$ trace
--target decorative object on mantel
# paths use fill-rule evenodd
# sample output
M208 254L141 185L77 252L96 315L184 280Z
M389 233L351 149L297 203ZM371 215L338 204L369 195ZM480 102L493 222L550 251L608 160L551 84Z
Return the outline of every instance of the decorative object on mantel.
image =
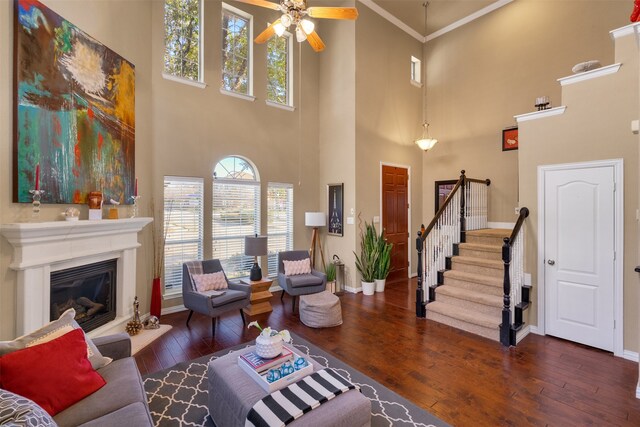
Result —
M502 130L502 151L509 151L518 149L518 127L512 127Z
M291 343L291 338L290 333L286 330L278 331L274 330L269 327L261 328L257 321L249 322L248 328L253 326L261 331L260 335L256 338L256 354L261 357L267 359L274 358L283 352L283 342Z
M133 320L127 323L126 328L126 332L131 336L136 335L143 329L143 325L140 319L139 302L137 297L135 295L133 305L134 313Z
M41 203L85 203L89 192L97 187L107 194L121 194L124 198L121 202L128 203L133 190L135 151L135 66L37 0L14 1L14 74L13 189L13 202L32 202L29 192L34 177L33 171L39 163L42 183L47 192L40 192Z
M79 220L80 211L76 208L72 207L68 207L61 215L68 221L75 221Z
M102 211L103 197L101 192L97 191L91 191L88 196L89 216L89 220L102 220Z
M160 325L158 317L151 315L145 320L144 325L144 329L159 329Z
M45 191L40 189L40 164L38 163L35 170L35 188L28 191L32 196L32 217L36 219L39 215L40 211L41 198Z
M630 16L630 20L632 23L639 22L640 22L640 0L635 0L634 3L634 7L632 12Z
M115 206L114 207L110 207L108 213L108 219L112 219L111 220L119 218L117 206L121 204L113 199L110 199L109 201L111 205Z
M429 132L429 124L426 117L426 65L423 63L422 78L422 125L423 129L421 137L415 140L415 144L419 146L420 149L426 152L432 149L437 144L438 140L430 137ZM424 32L427 33L427 9L430 2L426 2L422 5L424 8ZM426 43L423 43L422 48L422 58L424 61L425 55Z
M600 61L596 60L592 60L584 62L575 65L572 69L572 72L576 74L584 72L593 70L601 67L601 65Z
M551 108L550 105L549 97L547 96L543 96L541 97L537 97L534 106L536 107L537 111L540 111L545 110Z
M138 179L136 176L134 190L134 194L131 198L133 202L132 205L130 218L134 218L138 216L138 200L142 197L138 195Z

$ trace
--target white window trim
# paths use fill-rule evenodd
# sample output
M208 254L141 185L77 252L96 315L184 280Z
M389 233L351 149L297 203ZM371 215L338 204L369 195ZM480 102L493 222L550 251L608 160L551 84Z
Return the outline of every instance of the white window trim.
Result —
M163 65L163 78L185 84L203 88L207 86L204 79L204 64L203 66L204 58L204 0L198 0L199 6L198 5L199 15L199 34L198 43L199 47L198 62L198 80L192 80L187 78L166 73ZM163 30L167 31L164 27L164 16L163 19ZM163 8L165 3L163 2ZM165 50L166 46L164 46Z
M416 66L416 71L413 76L410 76L410 80L413 85L420 87L422 87L422 61L418 58L411 56L411 67L410 72L412 71L414 66Z
M246 100L252 102L256 100L256 96L248 95L232 91L229 91L221 87L220 92L221 94Z
M287 76L288 80L287 97L287 103L283 104L276 102L268 100L265 101L268 106L280 108L290 111L295 111L294 101L294 77L293 60L294 62L293 53L293 35L289 32L285 31L283 35L288 38L288 59L287 61L288 65Z
M248 42L249 51L248 54L248 90L246 94L226 90L221 87L221 93L232 96L236 95L240 98L250 100L255 100L253 89L253 64L254 60L253 51L253 15L250 14L242 10L228 4L229 3L222 2L222 9L227 10L244 18L249 21ZM220 52L222 52L222 44L220 47ZM220 72L222 75L222 66ZM220 30L222 34L222 29L220 29Z

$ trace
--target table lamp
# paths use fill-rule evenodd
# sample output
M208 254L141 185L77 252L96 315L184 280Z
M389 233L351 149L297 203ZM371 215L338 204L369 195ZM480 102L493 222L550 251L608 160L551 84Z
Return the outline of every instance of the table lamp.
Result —
M245 236L245 256L254 256L254 263L251 269L250 276L250 281L258 281L262 279L262 272L257 259L260 256L264 256L268 254L268 247L267 236L258 236L257 234L254 236Z
M305 225L308 227L313 227L310 251L311 265L312 268L315 268L315 253L316 241L320 250L322 263L324 269L325 267L324 256L322 247L321 242L318 236L318 227L326 227L326 215L322 212L305 212Z

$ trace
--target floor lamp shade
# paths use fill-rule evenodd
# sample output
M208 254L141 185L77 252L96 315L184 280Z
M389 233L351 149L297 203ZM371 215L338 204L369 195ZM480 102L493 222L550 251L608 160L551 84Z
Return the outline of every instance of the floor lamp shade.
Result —
M326 226L326 217L324 212L305 212L305 226L312 227L322 227Z
M254 257L254 263L251 270L250 277L250 281L258 281L262 279L262 274L261 269L257 262L257 257L267 255L268 253L268 242L266 236L254 236L245 236L245 255Z

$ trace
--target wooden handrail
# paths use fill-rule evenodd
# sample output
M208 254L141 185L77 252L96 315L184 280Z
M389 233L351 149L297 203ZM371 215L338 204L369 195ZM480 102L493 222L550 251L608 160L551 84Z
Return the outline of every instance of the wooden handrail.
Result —
M513 242L517 236L523 224L525 219L529 216L529 209L526 207L521 207L520 210L518 219L516 223L509 239L509 242Z
M461 177L456 184L453 189L448 195L445 201L429 224L421 234L420 238L423 242L427 236L433 228L444 211L450 203L453 198L453 196L458 190L464 180L465 179Z
M470 178L466 178L466 181L471 182L483 184L485 184L490 187L491 181L490 179L485 179L485 180Z

